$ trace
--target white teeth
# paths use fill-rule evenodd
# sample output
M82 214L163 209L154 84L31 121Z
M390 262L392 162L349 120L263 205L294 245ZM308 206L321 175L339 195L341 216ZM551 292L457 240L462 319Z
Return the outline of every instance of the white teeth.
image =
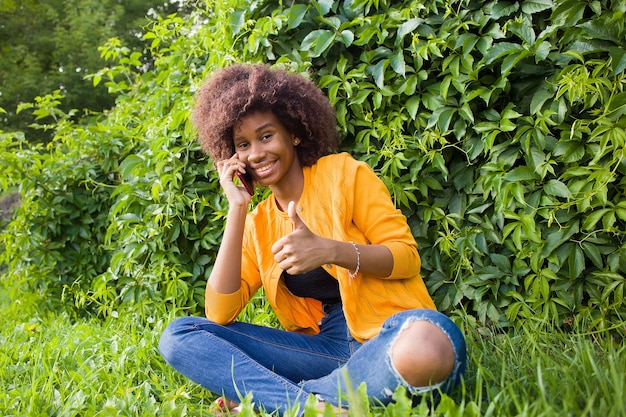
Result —
M257 173L261 173L266 171L270 169L271 168L273 164L269 164L264 166L256 168L255 169L255 170Z

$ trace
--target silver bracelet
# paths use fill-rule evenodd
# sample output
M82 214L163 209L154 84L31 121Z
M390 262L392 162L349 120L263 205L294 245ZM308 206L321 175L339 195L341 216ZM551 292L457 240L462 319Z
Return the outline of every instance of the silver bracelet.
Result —
M357 255L357 259L356 268L354 272L351 272L348 268L348 274L351 279L357 278L356 277L359 272L360 266L360 252L358 248L354 242L351 241L347 243L349 243L353 246L355 250Z

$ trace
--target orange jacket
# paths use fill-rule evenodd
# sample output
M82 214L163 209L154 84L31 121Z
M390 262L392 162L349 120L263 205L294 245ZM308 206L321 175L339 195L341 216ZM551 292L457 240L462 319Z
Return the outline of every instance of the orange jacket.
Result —
M322 266L338 280L346 321L353 336L361 342L377 335L384 321L395 313L415 308L436 308L420 275L420 261L415 240L403 214L395 208L387 188L366 163L354 160L347 152L321 157L313 166L304 168L304 189L297 207L298 213L310 230L321 236L340 241L351 241L357 244L380 244L388 247L393 256L394 266L391 275L385 278L376 277L361 273L354 279L350 278L346 269L332 265ZM283 327L288 330L316 334L319 330L318 324L324 315L321 303L315 299L296 297L289 292L280 278L282 271L275 262L270 248L278 239L292 231L292 224L287 214L278 209L274 198L270 196L247 215L242 254L242 286L236 293L220 295L207 286L206 301L206 315L212 321L223 324L233 321L258 289L263 285L267 297Z

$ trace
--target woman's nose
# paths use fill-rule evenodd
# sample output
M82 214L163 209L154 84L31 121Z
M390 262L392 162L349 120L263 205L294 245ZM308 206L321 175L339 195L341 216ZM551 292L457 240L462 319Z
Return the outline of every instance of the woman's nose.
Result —
M252 144L249 148L248 156L247 157L248 161L253 162L258 162L262 160L263 160L265 153L261 144Z

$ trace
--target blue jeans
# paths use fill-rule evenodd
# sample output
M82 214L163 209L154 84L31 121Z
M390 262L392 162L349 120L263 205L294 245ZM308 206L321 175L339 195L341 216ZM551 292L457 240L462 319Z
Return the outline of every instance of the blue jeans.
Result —
M309 394L315 394L324 401L347 408L348 404L343 394L365 382L368 394L376 402L386 404L391 401L393 393L398 386L404 386L408 392L415 395L435 389L445 392L459 382L466 365L466 351L464 338L458 327L446 316L433 310L424 309L410 310L393 315L384 324L378 336L362 344L352 337L346 324L341 305L337 304L326 308L327 315L321 322L319 335L308 335L237 322L222 326L200 317L185 317L176 320L166 328L158 345L164 359L176 370L212 392L237 402L248 393L252 393L255 406L270 411L277 410L282 413L298 404L301 413ZM449 378L436 386L426 387L414 387L407 384L391 364L391 345L405 324L416 320L426 320L440 327L452 342L456 357L453 371Z

